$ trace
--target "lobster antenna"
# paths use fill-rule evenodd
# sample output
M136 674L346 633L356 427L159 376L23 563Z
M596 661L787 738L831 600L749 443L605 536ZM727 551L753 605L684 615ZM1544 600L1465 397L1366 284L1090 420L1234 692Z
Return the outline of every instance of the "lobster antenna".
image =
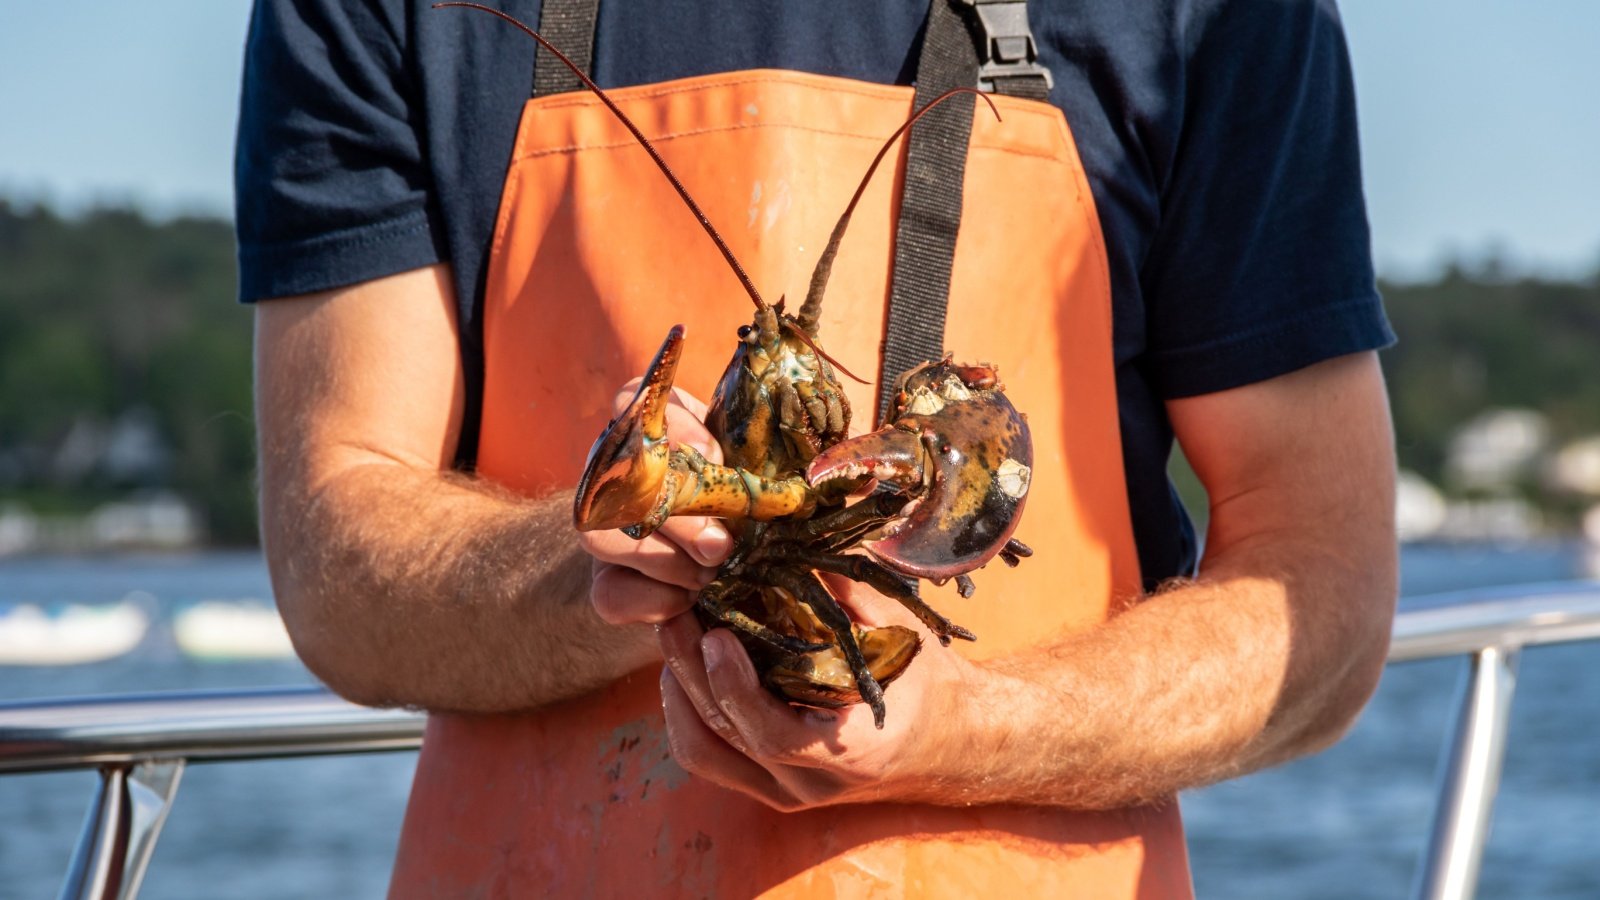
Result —
M603 103L633 135L664 174L716 245L759 310L767 306L752 281L710 221L651 143L611 99L585 72L545 38L514 17L498 9L471 2L440 2L432 5L433 9L456 7L479 10L501 18L528 34L572 71L589 90L596 94Z
M796 318L797 325L810 336L815 337L820 316L821 303L836 254L854 211L878 166L896 141L921 118L944 101L957 94L970 93L982 98L1000 122L1001 117L993 102L986 93L971 87L958 87L947 91L932 100L918 110L885 141L865 173L849 203L835 226L814 270L807 295Z

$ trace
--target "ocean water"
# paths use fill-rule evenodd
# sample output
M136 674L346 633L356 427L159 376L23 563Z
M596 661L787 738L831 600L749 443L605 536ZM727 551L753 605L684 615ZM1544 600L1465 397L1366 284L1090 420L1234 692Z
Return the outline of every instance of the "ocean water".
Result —
M1396 898L1409 896L1417 859L1427 839L1435 800L1436 770L1466 660L1443 659L1388 666L1377 693L1345 740L1321 754L1183 796L1196 890L1205 898ZM1593 826L1600 803L1600 659L1600 643L1531 648L1522 652L1504 771L1479 885L1481 898L1600 898L1600 831ZM1512 549L1488 547L1409 547L1402 557L1402 609L1416 606L1429 592L1585 577L1578 549L1557 544Z
M1373 702L1345 741L1321 755L1184 796L1197 892L1205 898L1386 898L1406 896L1432 813L1435 767L1464 663L1448 660L1389 667ZM187 772L144 884L143 898L358 898L383 896L416 755L389 754L191 766ZM1600 789L1600 644L1532 649L1523 654L1505 772L1481 882L1482 897L1590 898L1600 895L1600 829L1594 828ZM208 554L185 558L48 559L0 562L0 601L107 602L134 590L149 592L155 623L133 654L105 663L66 668L0 667L0 700L117 692L311 683L311 676L295 662L200 663L178 654L170 629L174 612L203 599L270 598L265 569L253 554ZM93 773L0 776L0 900L54 896L94 786ZM1464 587L1574 578L1579 564L1573 548L1552 545L1514 548L1414 547L1403 555L1403 591L1408 597Z

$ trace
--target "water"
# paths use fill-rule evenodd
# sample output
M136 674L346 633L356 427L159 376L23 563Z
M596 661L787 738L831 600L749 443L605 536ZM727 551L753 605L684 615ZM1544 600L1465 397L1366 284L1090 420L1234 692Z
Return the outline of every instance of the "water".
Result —
M1376 696L1343 742L1323 754L1190 794L1183 799L1197 890L1202 898L1391 898L1408 896L1416 861L1427 837L1434 803L1435 771L1465 661L1452 658L1387 667ZM1593 826L1600 795L1600 697L1590 686L1599 683L1600 644L1531 648L1522 654L1504 773L1480 881L1479 897L1595 898L1600 895L1600 833ZM1407 598L1466 587L1581 577L1578 555L1572 548L1554 545L1511 550L1413 546L1403 556L1402 592ZM1401 607L1420 605L1410 598Z
M383 897L416 755L400 753L191 766L187 770L142 889L143 898L362 898ZM294 661L200 663L179 655L171 632L172 614L201 599L270 598L269 580L258 556L240 554L210 554L188 558L8 561L0 564L0 602L110 602L138 589L155 596L153 624L142 645L126 657L93 665L59 668L0 668L0 698L17 699L115 692L314 683L304 668ZM0 777L0 899L52 897L58 889L97 776L85 772Z
M1376 697L1346 741L1324 754L1184 797L1197 890L1203 898L1388 898L1406 895L1431 814L1436 763L1462 663L1448 659L1389 668ZM408 753L195 766L189 768L144 885L145 898L235 898L380 897L384 892L415 757ZM1590 898L1600 895L1600 832L1593 827L1600 791L1600 693L1591 690L1600 645L1536 648L1524 654L1494 830L1485 859L1480 897ZM172 613L199 599L270 597L266 573L255 556L210 554L191 558L9 561L0 565L0 601L107 602L139 589L153 594L154 625L141 646L126 658L75 668L0 668L0 698L17 699L127 691L310 683L312 678L295 662L197 663L178 654L171 635ZM0 900L53 896L59 886L96 777L90 772L0 777ZM1552 546L1495 551L1478 548L1408 548L1404 558L1404 591L1408 596L1469 586L1575 577L1576 558L1570 547Z

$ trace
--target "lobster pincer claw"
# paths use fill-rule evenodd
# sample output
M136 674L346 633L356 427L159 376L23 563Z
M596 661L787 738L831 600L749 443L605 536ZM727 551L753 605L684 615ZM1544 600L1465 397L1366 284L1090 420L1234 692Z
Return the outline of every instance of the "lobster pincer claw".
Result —
M635 539L644 539L672 515L700 515L761 520L808 513L816 506L813 493L803 477L772 478L743 469L711 463L692 447L671 445L667 435L667 413L675 374L682 352L684 329L680 324L671 330L650 365L634 397L593 445L577 489L574 505L574 522L579 531L619 528Z
M835 445L812 461L806 478L825 496L860 488L870 479L907 496L907 504L878 538L863 545L890 569L940 583L983 566L1006 546L1020 519L1031 477L1031 438L1026 421L1005 396L992 366L954 364L947 359L922 365L902 377L891 423L878 431Z
M576 492L573 521L580 531L620 528L646 523L664 506L671 507L671 498L661 496L668 488L671 449L666 434L667 411L676 370L682 355L684 326L673 326L657 353L630 403L611 422L592 447ZM659 519L649 526L652 531Z

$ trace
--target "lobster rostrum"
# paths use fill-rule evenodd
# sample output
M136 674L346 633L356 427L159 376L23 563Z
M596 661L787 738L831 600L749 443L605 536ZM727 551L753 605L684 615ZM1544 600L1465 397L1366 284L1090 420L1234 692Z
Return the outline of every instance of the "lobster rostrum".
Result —
M595 442L577 489L573 520L580 531L617 528L640 540L674 514L723 517L736 540L731 554L695 600L702 624L735 629L768 688L793 703L833 709L865 701L881 729L886 715L882 688L903 673L922 645L916 631L898 625L870 628L854 624L820 576L825 573L857 580L902 603L943 643L976 637L921 600L916 580L956 581L964 598L975 589L968 574L997 556L1013 567L1032 551L1012 537L1027 496L1032 460L1027 420L1009 404L993 365L929 361L898 377L889 423L875 432L848 438L851 408L837 374L843 370L817 344L821 306L833 261L852 214L877 167L895 141L926 112L955 93L983 94L967 87L950 91L920 109L883 144L838 222L817 264L804 303L791 315L782 300L767 304L710 222L643 134L590 78L533 30L498 10L469 3L441 3L488 11L518 26L566 64L638 140L704 227L757 307L752 323L739 328L736 352L713 392L705 423L723 451L721 465L667 439L667 408L685 337L682 325L671 329L630 402Z

